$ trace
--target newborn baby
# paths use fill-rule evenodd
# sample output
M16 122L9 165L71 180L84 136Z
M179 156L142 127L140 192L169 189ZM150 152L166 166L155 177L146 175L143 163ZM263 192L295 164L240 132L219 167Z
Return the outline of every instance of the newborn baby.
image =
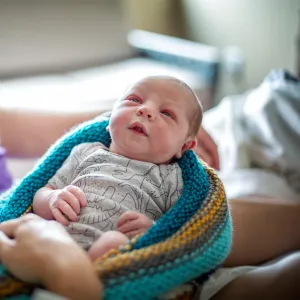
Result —
M73 148L71 153L62 166L50 180L47 185L36 192L33 202L33 212L48 220L54 219L63 224L74 239L87 250L93 260L101 256L111 249L115 249L124 244L134 235L145 232L153 223L157 219L174 205L180 195L183 188L183 182L180 168L176 160L180 158L185 151L194 148L196 144L196 137L202 121L202 108L200 102L195 94L188 85L176 78L165 76L154 76L144 78L133 85L116 103L113 109L107 129L111 136L111 144L109 148L98 142L81 144Z

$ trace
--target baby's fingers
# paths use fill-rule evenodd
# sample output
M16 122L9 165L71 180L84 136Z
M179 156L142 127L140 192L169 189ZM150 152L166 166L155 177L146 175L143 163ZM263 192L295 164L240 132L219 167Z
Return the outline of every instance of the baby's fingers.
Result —
M131 221L135 220L139 218L139 213L132 211L128 211L124 213L123 213L118 220L117 225L118 228L122 226L124 224L130 221Z
M80 207L85 207L87 205L87 201L84 193L79 187L72 185L70 185L65 188L67 190L75 196L78 200L80 204Z
M53 217L54 217L56 221L65 226L66 226L70 223L69 222L67 219L61 212L58 208L54 208L52 211Z
M60 201L58 207L59 209L69 220L74 222L77 221L78 217L76 213L72 207L66 202L64 201Z
M68 188L69 187L67 187L63 189L56 194L56 198L53 199L51 206L55 207L59 207L59 204L60 206L62 202L68 203L70 207L74 210L77 215L79 215L80 211L80 205L79 201L74 194L69 191Z
M116 229L118 230L118 231L123 233L126 234L131 231L140 229L141 227L141 222L138 220L130 220L132 221L128 221Z

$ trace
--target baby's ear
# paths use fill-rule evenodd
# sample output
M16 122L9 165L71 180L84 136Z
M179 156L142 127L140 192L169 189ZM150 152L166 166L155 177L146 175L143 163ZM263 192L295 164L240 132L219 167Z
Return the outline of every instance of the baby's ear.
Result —
M177 152L175 156L177 157L175 158L181 158L183 153L188 150L191 150L196 147L196 138L192 138L188 139L182 147L180 151Z
M109 132L110 128L109 129L109 124L106 128L106 131Z

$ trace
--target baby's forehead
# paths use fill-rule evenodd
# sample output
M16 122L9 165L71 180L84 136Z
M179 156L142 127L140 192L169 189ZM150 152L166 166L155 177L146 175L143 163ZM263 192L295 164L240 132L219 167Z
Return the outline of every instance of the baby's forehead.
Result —
M171 94L178 93L178 91L187 93L192 95L193 93L192 89L184 82L174 77L166 76L150 76L142 79L138 81L131 85L131 87L127 90L134 90L151 91L152 89L156 89L157 91L161 91L168 92Z
M168 99L178 100L184 104L190 103L195 100L194 92L192 90L186 83L174 77L166 76L162 75L160 76L149 76L142 79L134 83L127 89L127 93L134 91L145 93L152 92L166 93L171 97Z
M187 84L181 80L177 78L171 76L163 75L158 75L156 76L148 76L141 79L137 81L132 84L134 86L150 83L163 83L161 82L168 83L174 83L189 88Z

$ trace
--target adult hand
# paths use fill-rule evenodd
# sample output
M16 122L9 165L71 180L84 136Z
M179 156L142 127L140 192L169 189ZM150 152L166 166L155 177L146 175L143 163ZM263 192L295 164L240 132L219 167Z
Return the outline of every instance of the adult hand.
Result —
M51 291L72 299L100 299L102 292L101 285L93 269L92 264L86 254L74 241L60 224L54 221L47 221L35 215L30 214L19 218L1 223L0 226L0 258L4 266L17 277L24 281L37 284L42 284Z
M216 144L208 133L207 133L203 127L202 126L197 135L197 146L194 150L196 154L210 166L217 170L221 169L220 168L219 161L219 156L217 146Z

